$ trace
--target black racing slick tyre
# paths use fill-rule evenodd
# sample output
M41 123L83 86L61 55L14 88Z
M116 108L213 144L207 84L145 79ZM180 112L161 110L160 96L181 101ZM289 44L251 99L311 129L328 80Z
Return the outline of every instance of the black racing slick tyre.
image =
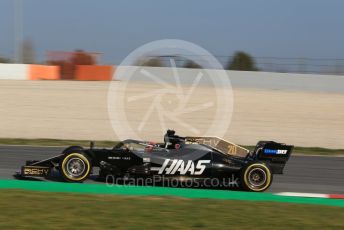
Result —
M83 154L79 152L73 152L75 153L70 153L65 155L61 161L60 166L60 170L63 177L66 181L73 182L82 182L87 179L91 171L92 166L90 161L88 157Z
M256 162L248 165L244 167L241 173L241 184L243 189L249 191L257 192L261 192L267 190L270 186L272 182L273 176L270 169L269 168L266 164L258 162Z

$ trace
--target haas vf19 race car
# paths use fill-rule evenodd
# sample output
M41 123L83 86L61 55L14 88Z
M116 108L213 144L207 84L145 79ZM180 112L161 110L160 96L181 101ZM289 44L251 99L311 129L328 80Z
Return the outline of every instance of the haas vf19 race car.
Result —
M272 182L273 174L282 174L294 146L268 141L259 141L252 152L240 146L216 137L178 137L173 130L168 130L164 137L164 143L160 144L137 140L124 140L111 149L94 148L92 143L88 149L78 146L72 146L65 149L61 154L51 158L39 161L28 161L21 169L20 177L48 177L53 169L58 170L65 180L71 182L81 182L87 179L91 173L93 167L99 167L99 176L104 177L111 175L115 177L139 178L161 177L165 179L172 178L181 181L187 179L202 181L207 178L223 179L236 177L244 190L260 192L268 189Z

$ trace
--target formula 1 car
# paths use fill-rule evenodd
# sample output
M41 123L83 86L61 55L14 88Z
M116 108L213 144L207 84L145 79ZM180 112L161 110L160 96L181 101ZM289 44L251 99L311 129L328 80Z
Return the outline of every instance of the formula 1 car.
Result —
M99 167L99 176L104 177L111 175L116 177L135 178L144 178L159 177L167 180L172 178L181 181L188 179L200 181L211 178L220 179L234 177L239 180L241 187L246 190L260 192L268 189L272 182L273 174L281 174L293 150L293 146L269 141L259 141L254 150L250 151L240 146L216 137L178 137L173 130L168 130L164 137L164 144L135 140L124 140L111 149L95 149L92 141L89 150L79 146L72 146L67 148L59 155L40 161L27 161L25 166L21 168L20 177L48 177L53 169L58 170L66 182L81 182L87 179L92 171L92 167Z

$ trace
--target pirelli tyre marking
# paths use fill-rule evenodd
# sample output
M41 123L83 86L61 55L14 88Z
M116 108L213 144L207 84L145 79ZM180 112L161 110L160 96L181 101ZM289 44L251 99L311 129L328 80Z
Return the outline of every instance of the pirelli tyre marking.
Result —
M83 155L79 153L71 153L64 158L61 165L61 169L63 174L66 178L67 179L71 181L82 181L88 177L91 167L91 165L88 159Z
M270 169L264 164L260 163L253 163L245 168L242 180L243 180L244 184L243 184L245 189L258 192L266 190L271 184L272 180L272 177Z

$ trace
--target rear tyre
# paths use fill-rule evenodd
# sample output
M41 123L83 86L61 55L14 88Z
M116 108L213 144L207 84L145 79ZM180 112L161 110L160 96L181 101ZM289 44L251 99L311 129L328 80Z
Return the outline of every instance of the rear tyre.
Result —
M256 162L257 163L252 163L244 167L242 172L241 175L241 182L243 189L247 190L248 191L260 192L264 191L269 188L272 182L273 177L271 171L268 166L267 167L264 163Z
M87 179L91 171L91 162L84 154L76 152L68 154L61 160L60 168L63 178L67 181L72 182L82 182Z

